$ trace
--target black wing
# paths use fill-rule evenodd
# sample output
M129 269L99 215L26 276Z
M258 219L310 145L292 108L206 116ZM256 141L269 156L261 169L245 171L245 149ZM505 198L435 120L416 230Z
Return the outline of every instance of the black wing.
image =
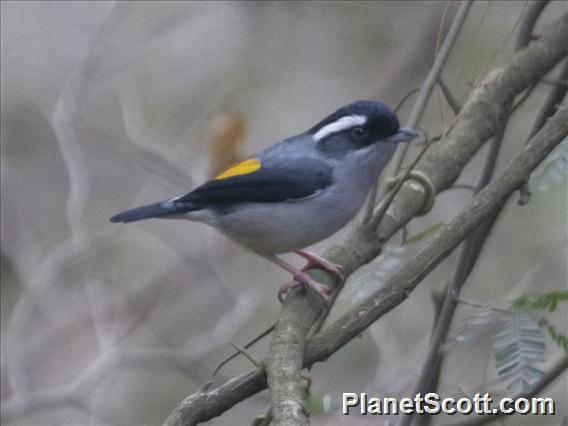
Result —
M310 196L326 188L333 182L331 166L321 160L306 158L286 158L284 168L282 159L263 160L260 169L251 173L234 176L228 178L211 180L200 186L191 192L179 198L175 202L189 202L199 207L218 206L244 202L270 203L291 200L296 200Z

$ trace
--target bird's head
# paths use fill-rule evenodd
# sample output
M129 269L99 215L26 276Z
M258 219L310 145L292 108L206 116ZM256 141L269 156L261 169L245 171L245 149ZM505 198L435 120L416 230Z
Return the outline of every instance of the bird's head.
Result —
M395 113L385 105L379 102L361 100L349 104L342 107L318 123L308 131L320 151L335 157L340 157L350 152L362 149L367 149L372 146L379 148L383 147L385 152L393 152L396 144L410 141L418 136L412 129L400 127L399 121Z

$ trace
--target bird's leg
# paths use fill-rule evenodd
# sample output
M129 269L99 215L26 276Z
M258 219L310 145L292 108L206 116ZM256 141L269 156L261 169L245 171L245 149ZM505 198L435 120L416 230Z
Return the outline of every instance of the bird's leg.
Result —
M339 279L342 285L345 280L343 275L341 266L333 263L313 253L302 250L297 250L293 253L295 253L307 260L306 265L300 271L306 271L314 267L321 269L335 276Z
M316 281L308 275L305 271L297 269L288 263L274 255L266 255L265 258L271 261L292 274L293 278L298 282L293 282L285 284L279 289L278 297L281 302L286 293L293 288L294 288L303 283L312 288L323 300L327 302L330 289L326 286Z

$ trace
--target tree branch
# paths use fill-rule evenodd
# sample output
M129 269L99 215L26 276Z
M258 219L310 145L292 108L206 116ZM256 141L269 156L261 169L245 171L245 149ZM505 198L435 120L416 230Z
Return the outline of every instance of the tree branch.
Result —
M305 297L301 296L302 289L298 288L294 298L288 302L288 296L284 302L279 318L276 323L267 359L267 371L273 417L272 424L277 425L305 425L309 424L304 402L306 395L305 381L301 377L302 364L304 357L305 341L310 328L317 319L321 311L309 309L309 304L304 303ZM310 293L306 297L318 299L317 295ZM314 301L317 305L320 301Z
M438 54L430 72L422 87L410 118L407 124L411 128L416 126L425 108L430 95L437 82L442 69L457 38L464 23L472 3L471 1L463 1L455 17L451 27ZM402 163L408 149L408 144L403 144L397 150L389 166L389 172L386 176L392 178L397 175L402 165Z
M568 86L556 85L552 89L546 99L543 106L538 113L530 133L530 136L534 135L544 124L547 118L548 118L552 115L557 104L561 103L568 90ZM562 79L568 79L568 59L566 59L558 76Z
M304 425L308 424L307 414L304 406L305 390L302 384L301 375L302 363L306 338L311 326L315 323L322 312L318 309L311 309L297 293L295 299L289 303L284 303L274 332L267 361L268 382L270 389L273 419L273 425ZM434 65L421 89L409 121L409 126L413 127L418 121L424 109L431 90L435 85L438 77L464 22L473 1L469 0L462 3L454 20ZM398 148L389 168L397 174L409 144L405 144ZM379 224L373 216L368 224L375 227ZM398 189L394 188L393 197ZM426 151L428 144L423 150L422 154Z
M509 65L492 73L478 89L474 90L459 117L448 138L432 147L417 168L431 180L437 193L449 187L454 183L463 167L486 140L494 134L498 124L496 117L518 94L537 81L568 53L568 47L565 42L568 32L568 14L566 14L543 32L541 38L522 51L514 55ZM355 228L344 242L327 250L325 255L328 260L340 264L347 275L379 255L383 240L387 240L422 209L427 193L417 182L412 180L405 183L390 208L376 233L370 236ZM380 316L401 302L407 292L416 285L417 281L411 285L388 286L393 292L381 294L381 302L377 304L376 295L372 295L363 305L343 318L349 321L342 324L336 323L308 341L304 362L305 367L329 356ZM173 412L166 424L194 424L221 414L238 402L249 397L266 386L264 370L259 369L233 379L208 393L188 396ZM320 302L309 297L301 297L299 291L288 295L286 305L294 303L302 305L301 311L311 318L317 318L322 309ZM418 279L423 278L433 265L432 260L418 256L410 264L414 269L423 266L424 270L415 269ZM332 287L337 286L328 275L319 271L313 271L314 278ZM478 219L480 207L486 216L492 209L486 206L482 208L476 204L467 210ZM460 239L445 241L444 248L451 251L450 246L459 243L465 236ZM547 125L537 136L545 135L551 125ZM524 178L528 177L530 170L523 170ZM532 143L523 149L522 157L529 147L533 147ZM417 266L417 259L426 263ZM486 188L478 197L488 193ZM491 202L484 195L483 202ZM354 315L362 315L358 320ZM464 231L459 225L457 230ZM504 194L493 194L497 197Z
M481 252L483 245L504 205L503 203L500 208L491 213L490 217L486 220L460 244L456 261L437 322L431 337L430 346L415 386L412 395L423 392L436 392L431 388L433 380L437 380L436 374L439 374L442 361L441 346L445 340L456 310L460 293ZM504 134L508 116L502 118L497 133L491 140L481 173L475 187L477 192L488 184L491 180ZM415 416L408 415L400 418L399 426L408 426ZM434 366L439 368L432 368Z
M549 0L532 0L530 3L521 23L520 24L515 43L515 50L519 50L524 48L529 45L533 35L533 31L536 23L543 10L547 7Z
M447 336L457 308L461 291L478 259L486 240L502 210L500 209L493 212L459 247L456 261L449 285L448 285L441 311L432 335L429 349L412 394L436 392L435 384L438 380L443 360L443 354L440 349ZM507 110L503 111L503 117L499 120L500 124L494 137L489 141L489 148L484 160L479 178L475 185L474 193L478 192L490 182L494 171L511 110L512 102ZM533 2L524 17L520 25L515 51L523 49L527 46L537 20L548 2ZM399 426L408 426L417 416L403 416L399 422ZM529 134L530 139L542 126L545 120L541 120L539 127L533 128ZM419 423L429 423L429 416L423 416L418 419ZM548 110L549 106L545 105L543 109ZM440 80L440 87L444 87ZM554 91L559 90L555 86ZM549 111L547 117L551 115Z
M403 301L422 279L448 255L471 232L503 205L511 194L529 178L530 174L538 165L568 133L568 108L562 107L537 135L533 137L499 177L477 194L471 205L460 213L449 223L441 228L428 246L421 251L389 279L385 286L372 294L359 306L340 318L308 342L306 350L306 364L310 365L314 362L327 357L363 331L371 324Z

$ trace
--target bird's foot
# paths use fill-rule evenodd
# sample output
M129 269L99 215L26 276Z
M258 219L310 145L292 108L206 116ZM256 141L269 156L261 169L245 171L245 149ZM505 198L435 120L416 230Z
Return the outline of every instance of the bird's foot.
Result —
M329 261L313 253L308 252L303 250L298 250L294 252L308 261L306 264L300 271L304 272L315 267L323 270L335 276L339 280L340 284L343 284L345 280L342 269L341 265L336 264Z
M285 284L281 286L278 292L278 300L282 303L288 292L293 289L297 287L302 285L306 285L319 295L326 305L329 301L329 294L331 290L326 286L316 281L308 275L303 271L298 271L293 274L294 281Z

